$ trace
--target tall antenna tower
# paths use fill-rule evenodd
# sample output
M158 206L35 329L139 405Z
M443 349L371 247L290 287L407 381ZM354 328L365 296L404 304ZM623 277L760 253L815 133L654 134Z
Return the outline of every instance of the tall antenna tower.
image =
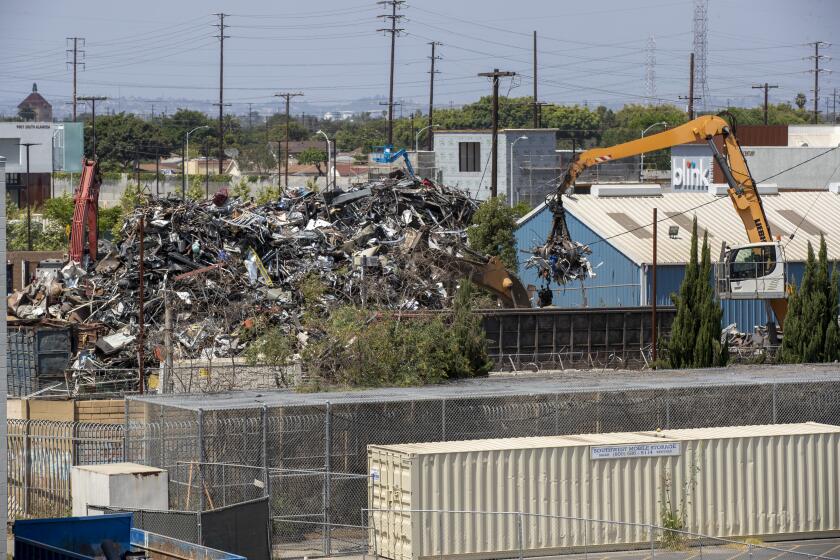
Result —
M645 78L645 88L646 96L648 100L648 104L652 105L656 103L656 73L655 69L656 63L656 41L654 35L650 34L647 42L646 53Z
M701 98L703 109L705 112L710 102L707 78L707 40L708 8L709 0L695 0L694 5L694 14L693 49L695 57L695 90Z

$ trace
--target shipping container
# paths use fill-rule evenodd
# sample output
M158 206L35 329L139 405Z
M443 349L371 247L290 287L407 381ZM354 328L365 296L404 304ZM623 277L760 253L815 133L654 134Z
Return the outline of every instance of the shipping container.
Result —
M413 560L438 556L481 558L509 557L521 548L530 554L549 554L573 549L645 546L662 535L658 528L665 503L670 502L677 513L685 509L685 531L716 537L757 537L766 540L836 535L840 530L840 427L822 424L792 424L694 429L368 446L371 552L396 560Z
M65 371L69 366L76 348L74 328L69 325L54 324L47 322L29 324L23 320L9 325L7 337L8 342L7 371L8 395L14 397L24 397L45 388L65 381Z

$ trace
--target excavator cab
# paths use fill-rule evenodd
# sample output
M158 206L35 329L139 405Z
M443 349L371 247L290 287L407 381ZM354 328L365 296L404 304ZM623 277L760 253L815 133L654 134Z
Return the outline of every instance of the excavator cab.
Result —
M786 264L783 247L779 241L743 245L730 248L723 244L721 250L721 256L715 268L717 294L720 299L762 299L771 300L786 298Z

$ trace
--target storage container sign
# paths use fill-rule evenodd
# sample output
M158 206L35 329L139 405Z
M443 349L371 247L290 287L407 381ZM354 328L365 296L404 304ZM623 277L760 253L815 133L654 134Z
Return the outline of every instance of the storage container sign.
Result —
M622 445L590 446L591 460L628 458L641 457L678 456L681 452L681 446L680 442L664 442L660 443L650 443Z

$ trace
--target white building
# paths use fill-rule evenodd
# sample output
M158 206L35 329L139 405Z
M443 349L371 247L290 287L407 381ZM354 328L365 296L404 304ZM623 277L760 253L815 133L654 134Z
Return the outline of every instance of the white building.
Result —
M553 180L557 177L556 129L501 129L498 135L497 162L497 187L499 195L503 195L513 204L523 200L532 206L542 201L545 193L553 189ZM438 177L443 183L469 191L472 196L480 200L490 198L492 133L488 130L435 130L433 146Z

